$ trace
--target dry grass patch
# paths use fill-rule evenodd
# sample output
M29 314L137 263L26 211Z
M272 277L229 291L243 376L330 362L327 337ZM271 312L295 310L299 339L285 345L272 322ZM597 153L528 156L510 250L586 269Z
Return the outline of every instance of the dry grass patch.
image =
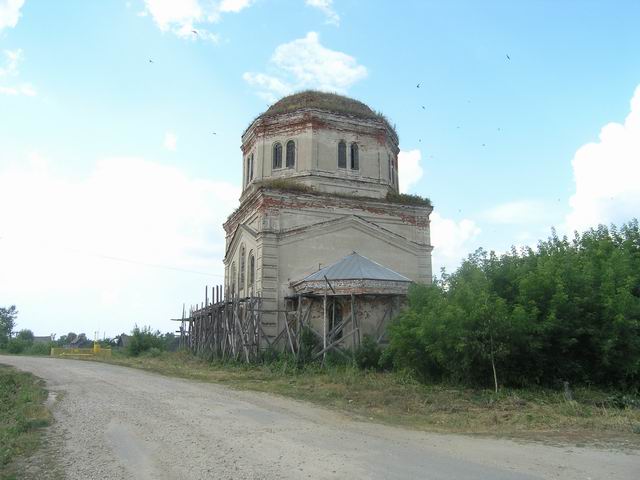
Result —
M153 357L114 357L110 363L144 369L163 374L202 381L220 383L238 389L272 393L333 408L361 419L369 419L389 424L432 431L534 438L551 438L576 442L590 442L601 441L640 448L640 407L615 405L619 397L609 392L587 389L574 390L574 401L566 401L562 392L545 389L527 390L503 389L497 394L490 390L423 384L416 381L408 374L364 371L348 366L330 367L323 369L313 365L300 369L294 368L293 363L281 362L259 366L213 364L184 353L176 353Z

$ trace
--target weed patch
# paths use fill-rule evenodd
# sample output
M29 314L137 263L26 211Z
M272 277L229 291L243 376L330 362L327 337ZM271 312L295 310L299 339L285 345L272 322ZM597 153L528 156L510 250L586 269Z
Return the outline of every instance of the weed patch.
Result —
M20 372L8 366L0 365L0 479L18 478L13 464L19 458L28 456L34 452L40 444L41 438L41 428L49 425L51 421L51 415L44 405L48 393L43 386L43 381L28 373Z

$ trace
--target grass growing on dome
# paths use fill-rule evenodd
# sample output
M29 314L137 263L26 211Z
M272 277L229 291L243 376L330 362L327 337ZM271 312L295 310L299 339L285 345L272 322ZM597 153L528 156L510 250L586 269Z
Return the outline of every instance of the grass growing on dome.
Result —
M309 108L370 119L380 120L384 122L391 131L397 136L395 128L384 114L373 110L364 103L355 99L339 94L313 90L306 90L283 97L268 108L264 113L259 116L273 116L293 112L297 110Z
M368 118L380 118L381 116L376 113L365 104L357 100L335 93L330 93L312 90L307 90L284 97L271 106L265 113L267 115L275 115L305 108L314 108L341 113L351 114Z

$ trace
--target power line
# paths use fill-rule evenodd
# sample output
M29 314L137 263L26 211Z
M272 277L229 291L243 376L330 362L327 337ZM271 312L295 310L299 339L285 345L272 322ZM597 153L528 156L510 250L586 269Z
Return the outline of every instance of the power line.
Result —
M208 273L204 272L186 269L167 265L151 263L147 262L120 257L106 255L98 253L79 250L61 247L59 250L61 250L72 253L86 255L106 260L121 262L148 267L194 274L212 277L224 278L224 275ZM57 250L55 247L42 247L41 248ZM0 235L0 239L7 238Z

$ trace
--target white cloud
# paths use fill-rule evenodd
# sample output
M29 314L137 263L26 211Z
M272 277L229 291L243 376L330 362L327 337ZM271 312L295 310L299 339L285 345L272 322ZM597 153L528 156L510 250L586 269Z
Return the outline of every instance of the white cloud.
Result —
M542 202L538 201L525 200L523 201L514 201L498 205L484 212L483 217L490 222L498 224L529 224L541 222L548 218L548 210Z
M275 77L266 74L260 73L245 72L243 75L243 79L250 85L258 89L258 94L268 102L273 103L279 97L285 96L293 91L293 86Z
M241 189L226 182L203 180L190 177L180 170L139 158L109 158L98 161L90 173L82 177L63 175L51 171L50 162L33 155L29 161L20 160L13 166L0 171L0 261L3 273L0 277L0 296L20 304L25 316L21 324L45 332L76 328L85 331L96 329L93 318L103 316L102 325L113 333L130 330L135 322L166 322L183 301L198 297L204 284L221 283L222 279L148 267L142 264L161 265L207 273L222 274L222 257L224 253L224 233L220 225L236 206ZM42 317L36 325L35 305L46 301L67 303L74 306L68 314L69 318L77 314L81 326L66 324L64 309ZM104 313L91 306L91 298L97 303L106 299L115 304L114 311ZM104 316L114 315L113 323L105 323ZM151 318L145 309L156 312L159 316ZM137 320L132 312L139 310L140 316ZM44 310L55 308L49 304Z
M222 0L219 6L220 12L231 12L236 13L250 6L253 2L253 0Z
M306 4L309 6L316 8L326 15L326 23L332 24L338 26L340 22L340 18L336 11L333 8L333 0L305 0Z
M19 72L18 67L19 63L23 60L23 52L21 48L16 50L4 50L3 54L4 56L4 64L0 68L0 77L11 76L17 76Z
M355 58L345 53L329 49L320 44L318 34L310 31L305 37L277 46L269 62L269 67L273 74L247 72L242 76L250 85L258 87L259 94L264 97L273 99L277 96L285 95L297 90L313 88L344 93L349 87L367 76L367 68L357 63Z
M473 220L465 219L458 222L454 220L444 218L435 212L430 215L431 223L431 242L434 247L433 256L433 272L437 274L442 266L450 273L459 266L460 262L470 253L475 249L472 243L478 236L482 232Z
M3 53L4 57L4 61L0 68L0 82L5 82L11 78L19 77L19 71L18 66L24 60L23 52L20 48L16 50L5 50ZM29 83L23 83L16 84L0 84L0 94L16 96L15 95L35 96L37 93L34 87Z
M206 29L204 25L219 22L222 13L237 13L251 5L254 0L224 0L217 2L202 0L145 0L145 10L137 14L141 16L151 16L162 32L171 32L180 38L192 40L207 40L217 43L221 40L218 35Z
M0 0L0 32L5 28L13 28L16 26L21 15L20 10L24 4L24 0Z
M421 152L417 149L407 151L400 151L398 158L398 164L399 187L401 193L406 193L423 177L423 170L420 164L421 160Z
M171 151L175 151L177 146L177 136L173 133L168 131L165 135L163 144L165 148Z
M575 230L581 231L596 226L601 223L622 223L639 216L640 204L640 84L636 89L631 102L630 112L623 123L609 123L601 129L598 142L585 144L577 150L572 161L576 190L569 202L571 210L566 220L568 232Z

